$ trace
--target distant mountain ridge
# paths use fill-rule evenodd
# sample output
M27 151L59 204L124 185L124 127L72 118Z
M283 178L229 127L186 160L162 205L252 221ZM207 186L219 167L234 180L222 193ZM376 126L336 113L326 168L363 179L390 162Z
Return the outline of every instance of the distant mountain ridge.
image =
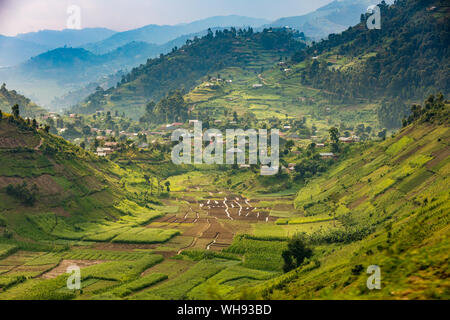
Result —
M338 33L344 31L350 26L356 25L360 20L361 14L366 12L367 8L371 5L381 2L381 0L336 0L312 12L305 15L281 18L270 24L267 26L278 27L284 27L288 26L303 32L309 37L315 38L317 39L324 38L332 33Z
M102 41L90 44L84 46L85 49L97 54L103 54L116 49L132 41L141 41L161 45L184 35L196 33L207 30L208 28L241 27L259 27L269 22L269 20L232 15L230 16L217 16L184 24L180 24L172 26L168 25L148 25L141 28L131 30L117 33Z
M45 30L16 35L16 38L22 40L31 42L52 48L56 48L66 46L77 47L89 43L103 40L111 36L117 32L106 28L85 28L80 30L72 29L65 29L60 31L54 30Z
M49 49L48 46L38 44L27 41L21 40L14 37L8 37L0 35L0 67L5 67L15 65L20 63L28 59L33 56L37 55Z
M11 112L11 108L15 105L19 105L19 109L22 116L27 117L34 117L39 114L46 112L44 109L37 105L28 98L18 93L14 90L8 90L5 84L2 84L0 88L0 110L7 113Z
M72 109L74 112L85 113L94 112L106 105L114 110L126 113L135 117L142 115L145 105L150 100L158 101L170 91L182 88L189 90L199 82L202 77L216 74L225 68L240 67L250 72L256 73L279 62L281 58L291 56L295 51L305 47L304 43L298 40L299 34L286 29L266 29L262 32L255 34L252 28L244 30L218 30L215 34L211 31L203 37L189 41L182 47L166 55L162 55L158 58L148 60L146 64L137 67L124 77L118 86L111 88L106 91L97 92L86 98L84 102Z
M88 43L100 41L111 36L117 32L104 28L89 28L80 30L72 30L68 29L60 31L52 30L45 30L17 35L16 37L9 37L0 35L0 67L8 67L17 65L31 58L47 51L61 47L77 47Z

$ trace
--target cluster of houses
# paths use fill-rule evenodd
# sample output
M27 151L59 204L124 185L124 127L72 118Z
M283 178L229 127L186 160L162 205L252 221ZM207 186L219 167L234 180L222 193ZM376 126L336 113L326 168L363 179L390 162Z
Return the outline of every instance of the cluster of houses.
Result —
M48 114L42 115L42 120L46 120L51 119L56 120L61 117L55 112L49 112Z
M217 87L217 83L222 83L224 82L229 84L233 83L233 80L229 79L225 80L220 78L214 77L212 77L209 81L204 84L205 87Z
M340 137L339 140L340 142L345 143L353 143L360 142L360 138L358 137L359 136L353 135L349 137Z
M115 151L116 151L118 147L118 143L116 142L105 142L103 147L98 147L95 153L97 156L104 157L111 154Z

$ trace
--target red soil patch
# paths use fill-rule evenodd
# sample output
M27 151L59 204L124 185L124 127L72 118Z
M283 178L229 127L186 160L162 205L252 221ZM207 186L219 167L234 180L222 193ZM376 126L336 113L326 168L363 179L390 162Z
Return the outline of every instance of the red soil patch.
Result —
M58 216L65 217L69 217L72 215L66 211L65 210L65 209L61 207L56 207L58 208L53 208L50 210Z
M62 260L56 267L40 276L41 278L48 279L52 279L57 277L67 272L68 267L73 266L77 266L81 268L81 269L87 267L94 265L95 265L106 262L107 261L93 260Z
M431 169L436 166L442 161L450 157L450 148L448 147L445 148L433 154L434 159L433 159L426 164L427 169Z
M417 153L423 146L416 146L414 149L408 152L400 157L394 161L395 164L399 164L401 163L405 160L409 158L413 155Z
M45 174L35 178L31 178L24 179L13 177L0 177L0 188L6 187L10 184L16 185L23 183L24 180L28 185L31 186L36 183L40 194L45 196L62 194L63 190L62 187L54 181L51 175Z
M11 177L0 177L0 188L3 188L11 184L15 185L20 184L23 182L23 179L19 178Z
M349 205L349 209L354 209L360 205L369 198L367 197L369 196L364 196L362 197Z

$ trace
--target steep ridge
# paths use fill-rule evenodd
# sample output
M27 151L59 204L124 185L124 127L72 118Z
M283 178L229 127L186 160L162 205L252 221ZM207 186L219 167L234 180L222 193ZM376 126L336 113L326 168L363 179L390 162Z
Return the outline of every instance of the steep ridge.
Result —
M0 91L0 110L9 111L13 105L19 105L19 109L21 114L26 117L34 117L42 113L45 113L45 110L34 103L29 99L22 95L17 93L15 90L8 90L5 84L2 84Z
M350 299L425 299L448 298L449 227L450 202L448 193L450 161L450 103L439 96L429 98L421 108L417 107L408 121L413 123L382 143L369 143L357 147L325 175L311 180L307 186L299 191L295 203L298 210L311 211L314 207L317 214L330 213L342 224L342 231L318 232L307 238L314 251L314 258L308 261L300 268L262 286L254 291L257 296L272 299ZM369 275L365 272L371 264L381 268L381 290L369 290L366 285Z
M0 159L1 163L0 174L0 219L16 239L29 239L26 241L45 241L55 239L80 239L88 234L94 234L101 231L108 222L114 222L129 214L127 204L137 208L148 218L155 213L133 202L138 196L127 192L120 181L127 175L125 171L112 162L99 158L68 142L61 138L48 133L43 129L37 129L22 119L3 113L0 122ZM49 227L50 220L56 220L55 228Z
M366 26L367 14L360 23L339 34L330 34L328 39L314 44L304 51L299 51L293 58L293 62L299 63L292 76L298 78L302 84L324 90L344 101L354 101L358 99L379 99L385 97L397 97L403 100L418 99L438 91L448 94L450 90L448 69L450 65L450 57L448 44L450 40L449 18L450 12L446 1L438 0L421 1L417 0L400 0L389 6L384 3L379 5L381 13L381 29L369 30Z

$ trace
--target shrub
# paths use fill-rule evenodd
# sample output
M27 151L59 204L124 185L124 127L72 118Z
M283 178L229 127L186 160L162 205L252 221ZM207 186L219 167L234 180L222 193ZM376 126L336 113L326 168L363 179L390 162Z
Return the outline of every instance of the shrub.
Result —
M361 265L357 265L353 267L352 270L351 269L353 275L360 275L361 273L364 269L365 268Z
M10 184L6 188L6 193L11 196L14 197L19 200L24 204L28 206L33 206L36 201L38 190L37 186L35 185L32 186L29 190L26 182L22 182L24 183L20 185L20 184L15 186Z
M282 255L284 262L283 269L286 273L297 268L301 266L306 259L312 257L312 249L306 246L306 242L304 236L298 235L289 241L287 250L283 251Z

